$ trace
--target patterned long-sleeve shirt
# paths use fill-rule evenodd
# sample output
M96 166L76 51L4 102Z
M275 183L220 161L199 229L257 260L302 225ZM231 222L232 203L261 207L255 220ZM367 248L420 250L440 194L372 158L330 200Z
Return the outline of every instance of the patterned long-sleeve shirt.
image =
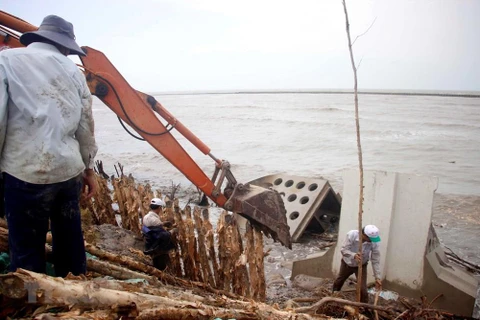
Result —
M92 112L92 98L84 76L72 60L61 54L55 46L44 43L34 42L26 48L9 49L0 51L0 170L26 182L38 184L48 184L66 181L80 174L86 168L93 168L97 147L94 136L94 122Z
M342 257L345 262L348 266L354 267L358 267L358 262L354 258L355 254L359 251L359 230L350 230L347 234L341 250ZM372 262L373 271L376 279L381 279L380 260L380 251L379 244L377 243L363 241L362 244L362 265L366 264L370 259Z

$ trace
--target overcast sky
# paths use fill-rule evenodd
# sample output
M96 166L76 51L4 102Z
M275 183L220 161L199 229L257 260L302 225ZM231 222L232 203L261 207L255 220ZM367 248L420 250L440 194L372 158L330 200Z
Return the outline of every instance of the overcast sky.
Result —
M353 82L347 44L343 7L340 0L243 0L239 1L219 0L99 0L65 1L51 0L0 0L0 9L8 12L38 26L47 14L57 14L73 23L78 43L103 51L135 89L143 91L235 90L352 88ZM350 17L352 40L364 32L374 23L367 33L357 40L354 47L357 64L361 62L359 73L359 87L367 89L442 90L480 91L480 1L474 0L356 0L347 2Z

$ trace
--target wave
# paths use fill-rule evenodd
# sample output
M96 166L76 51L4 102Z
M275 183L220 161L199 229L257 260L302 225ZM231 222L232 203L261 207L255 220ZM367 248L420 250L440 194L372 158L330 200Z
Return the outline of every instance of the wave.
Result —
M268 105L218 105L206 107L202 105L182 105L181 108L184 109L191 109L206 108L217 109L240 110L271 110L273 113L279 110L286 111L291 111L302 112L306 111L321 112L351 112L351 110L341 108L337 107L313 106L296 106L286 105L282 106L274 105L276 106Z
M383 115L383 117L376 116L372 115L373 116L360 116L360 120L373 123L380 123L386 126L404 127L409 126L416 128L416 130L423 127L430 128L459 129L460 130L480 129L480 124L474 123L474 120L470 119L455 119L441 118L437 117L436 121L425 121L422 117L414 118L408 118L402 117L390 119L387 118L388 115Z
M350 110L344 109L336 107L304 107L298 110L299 111L304 111L323 112L334 112L349 113L352 111Z
M466 124L454 123L450 123L430 122L425 122L421 124L427 126L432 127L436 127L447 128L463 130L468 129L480 129L480 125L470 124L464 123Z

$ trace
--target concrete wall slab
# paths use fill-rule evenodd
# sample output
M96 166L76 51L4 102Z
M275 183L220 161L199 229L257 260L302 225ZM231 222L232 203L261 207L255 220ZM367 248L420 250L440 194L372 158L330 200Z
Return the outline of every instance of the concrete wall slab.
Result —
M431 221L433 196L438 184L438 178L411 174L376 171L364 171L364 200L363 225L374 224L380 229L381 243L381 268L383 279L400 283L414 289L419 289L422 285L423 264L428 233ZM337 273L339 269L341 257L340 249L347 231L358 229L359 195L359 170L354 169L343 172L344 188L339 230L339 242L333 260L332 270ZM368 272L369 281L373 281L373 272L370 266Z

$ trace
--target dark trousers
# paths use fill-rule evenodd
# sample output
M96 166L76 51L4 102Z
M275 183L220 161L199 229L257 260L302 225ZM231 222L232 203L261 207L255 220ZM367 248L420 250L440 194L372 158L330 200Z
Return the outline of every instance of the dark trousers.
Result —
M355 274L358 281L358 267L351 267L346 264L342 258L339 273L333 284L333 291L340 291L345 281L353 274ZM362 266L361 301L361 302L368 303L367 280L367 268L368 262Z
M46 273L46 262L45 251L46 235L50 225L52 236L53 261L56 276L65 277L70 271L75 275L86 273L86 259L79 205L79 199L82 186L82 175L64 182L44 185L27 183L3 172L5 199L5 213L9 229L10 271L15 271L17 267L41 273Z

